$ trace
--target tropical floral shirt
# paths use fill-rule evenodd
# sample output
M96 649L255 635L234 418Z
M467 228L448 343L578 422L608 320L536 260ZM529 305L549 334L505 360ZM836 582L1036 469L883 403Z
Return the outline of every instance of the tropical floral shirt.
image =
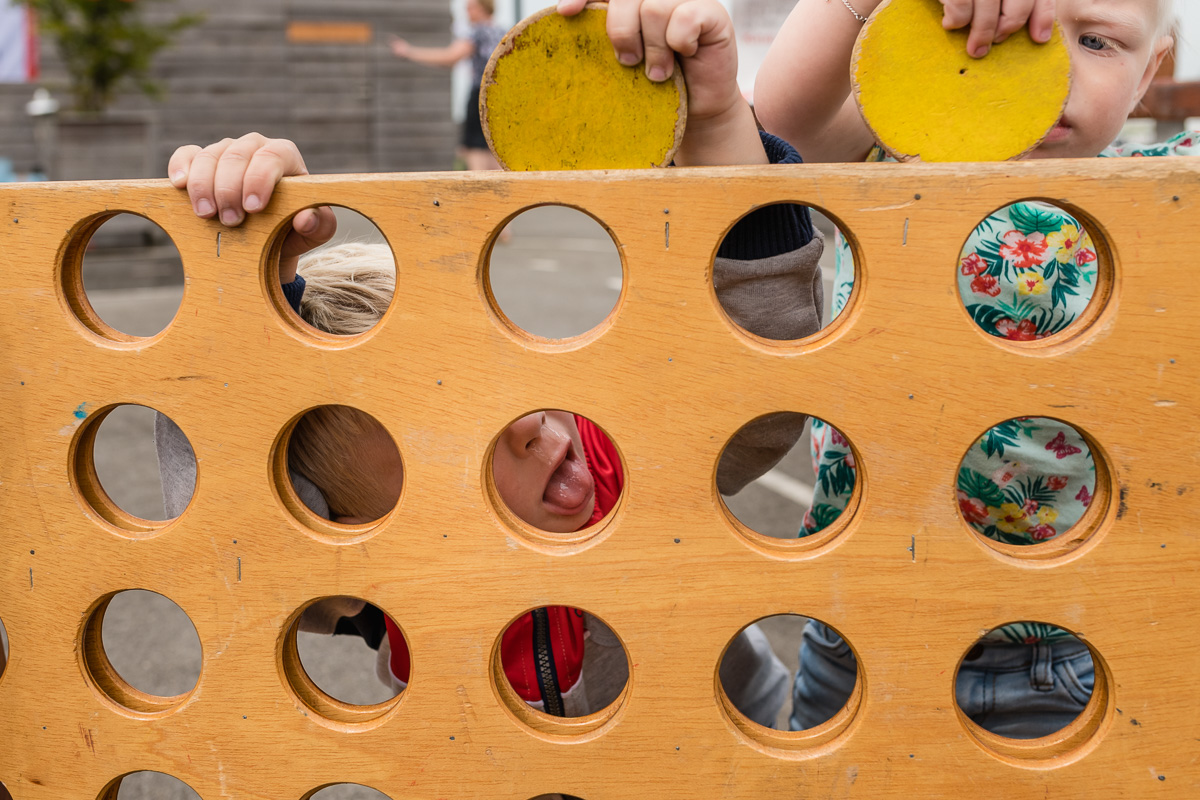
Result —
M1091 300L1096 281L1096 252L1082 223L1060 208L1041 202L1019 202L996 211L978 225L963 247L957 267L959 293L969 314L982 329L994 336L1022 342L1061 332L1077 319ZM956 485L959 508L967 524L984 536L1013 545L1032 545L1058 536L1078 522L1091 502L1096 485L1093 457L1081 434L1068 424L1047 418L1031 417L1009 420L990 429L970 446L960 466ZM815 534L837 519L848 503L857 477L854 457L844 436L829 424L813 418L811 446L817 480L812 507L806 515L799 536ZM1108 147L1100 157L1200 155L1200 132L1185 132L1160 145ZM1066 631L1041 623L1023 622L1000 627L984 637L989 640L1027 643L1070 636ZM854 284L853 255L844 239L838 235L832 312L835 317L847 303ZM867 160L885 160L877 147Z

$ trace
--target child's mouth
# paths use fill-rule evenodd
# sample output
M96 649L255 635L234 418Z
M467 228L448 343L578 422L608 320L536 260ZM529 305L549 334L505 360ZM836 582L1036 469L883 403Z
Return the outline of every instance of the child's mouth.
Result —
M594 481L584 461L575 454L574 449L569 442L560 461L549 478L543 496L543 505L552 513L563 516L572 516L583 511L594 495Z

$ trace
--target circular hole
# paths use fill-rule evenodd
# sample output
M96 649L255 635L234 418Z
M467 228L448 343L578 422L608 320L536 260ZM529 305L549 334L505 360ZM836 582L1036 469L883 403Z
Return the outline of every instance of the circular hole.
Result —
M133 405L113 405L95 411L81 403L73 412L73 421L84 420L72 446L72 476L77 492L102 520L122 532L133 535L149 535L161 530L169 519L181 513L190 500L195 481L195 459L186 436L170 419L145 406ZM174 515L168 516L164 495ZM161 461L156 451L156 444L163 450Z
M597 733L616 717L628 693L630 664L627 653L618 636L602 620L580 609L563 606L533 608L508 625L495 645L492 658L493 686L505 707L518 722L543 735L578 737Z
M1102 660L1089 646L1065 630L1043 622L1020 621L994 628L970 647L958 665L955 677L955 691L958 713L971 734L987 748L1003 756L1024 759L1059 758L1084 745L1097 733L1111 703L1108 679Z
M1049 559L1075 550L1094 532L1108 505L1108 470L1090 440L1070 424L1047 417L1025 417L1007 420L987 430L966 452L958 471L956 496L961 517L983 542L1008 555Z
M1 619L0 622L0 679L4 676L9 658L10 645L6 629Z
M180 306L184 288L184 274L178 249L164 230L149 219L132 213L104 213L82 223L72 237L65 255L64 286L69 303L82 323L94 333L119 341L130 341L155 335L164 330L174 318Z
M321 598L308 603L291 616L279 643L279 658L281 671L295 698L323 723L357 725L381 721L384 715L396 707L410 679L411 659L406 639L396 622L378 607L354 597L336 596Z
M625 471L617 447L598 425L584 417L560 410L541 410L524 415L508 425L492 444L485 459L487 466L485 482L491 501L501 517L517 532L533 542L556 545L577 545L594 540L619 504L623 491Z
M536 796L530 800L580 800L582 799L572 795L559 793L547 793Z
M844 527L859 499L857 492L859 468L857 454L845 435L825 421L794 412L779 412L761 417L742 427L726 445L717 468L717 487L733 525L752 543L777 553L808 554L829 543Z
M279 271L290 268L283 260L292 244L288 238L296 235L292 227L293 215L283 222L267 253L267 263L280 267L263 270L268 280L275 283L266 289L277 309L296 329L330 344L349 344L353 338L371 331L388 311L394 294L397 266L394 253L379 228L368 218L353 210L334 206L332 210L337 222L337 232L327 244L299 256L294 267L303 280L303 288L296 282L278 283L283 277Z
M0 782L0 800L13 800L11 795L8 791L3 782Z
M810 750L824 745L845 733L858 712L863 692L863 679L854 651L838 632L821 621L790 614L768 616L742 629L728 644L718 665L716 681L720 704L737 731L757 744L779 750L793 751Z
M1080 327L1096 317L1104 303L1103 276L1111 261L1102 247L1098 248L1081 216L1053 204L1035 199L1010 204L992 213L971 232L960 253L957 270L959 294L968 315L980 329L991 336L1017 342L1041 340Z
M357 540L375 528L398 504L403 486L404 469L399 450L388 431L370 414L349 406L328 405L313 408L295 418L284 430L272 460L277 490L284 505L308 527L337 541Z
M510 327L542 339L565 339L579 336L600 326L612 313L621 294L623 269L620 255L612 235L594 218L576 209L560 206L542 206L521 212L502 231L490 250L485 275L486 291L498 316Z
M392 800L389 796L377 790L360 784L344 783L326 785L306 795L301 800Z
M143 590L129 590L105 595L89 612L83 627L81 654L85 673L100 693L122 708L142 714L165 712L181 704L197 685L202 665L202 650L196 629L187 614L176 604L160 594Z
M188 785L175 777L163 773L151 771L139 771L126 774L110 783L100 794L99 800L200 800L200 796Z
M854 284L855 269L852 244L835 221L816 209L796 204L774 204L753 211L738 221L722 240L713 269L714 287L718 301L728 318L740 329L766 341L793 341L806 338L829 326L849 304ZM791 244L804 250L790 257L788 273L763 274L761 267L747 272L747 265L761 259L762 235L754 233L769 225L770 229L795 231L796 241ZM764 296L797 298L792 307L781 310L776 303L763 303ZM824 243L808 242L815 237L823 238Z

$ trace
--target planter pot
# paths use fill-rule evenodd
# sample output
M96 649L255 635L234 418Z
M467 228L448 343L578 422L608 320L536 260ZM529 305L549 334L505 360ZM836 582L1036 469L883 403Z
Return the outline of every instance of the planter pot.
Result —
M151 115L123 112L107 112L100 115L62 114L57 121L50 178L57 180L100 180L154 177L165 172L165 165L157 164L157 124Z

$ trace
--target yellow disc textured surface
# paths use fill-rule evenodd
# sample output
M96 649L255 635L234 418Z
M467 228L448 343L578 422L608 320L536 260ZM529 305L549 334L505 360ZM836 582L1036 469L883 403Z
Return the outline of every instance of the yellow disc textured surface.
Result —
M1055 126L1066 104L1070 86L1070 60L1060 27L1056 24L1049 43L1035 44L1024 27L978 60L966 53L967 30L947 31L942 28L943 5L937 0L888 0L877 9L859 35L852 67L854 92L863 117L881 145L898 160L945 161L990 161L1016 158L1035 148Z
M605 30L606 6L590 3L581 14L569 18L558 15L552 7L539 12L513 27L493 53L483 79L480 104L485 137L501 165L512 170L541 170L638 168L669 164L682 137L686 115L686 90L678 67L673 79L656 84L645 76L643 66L625 67L618 62Z

